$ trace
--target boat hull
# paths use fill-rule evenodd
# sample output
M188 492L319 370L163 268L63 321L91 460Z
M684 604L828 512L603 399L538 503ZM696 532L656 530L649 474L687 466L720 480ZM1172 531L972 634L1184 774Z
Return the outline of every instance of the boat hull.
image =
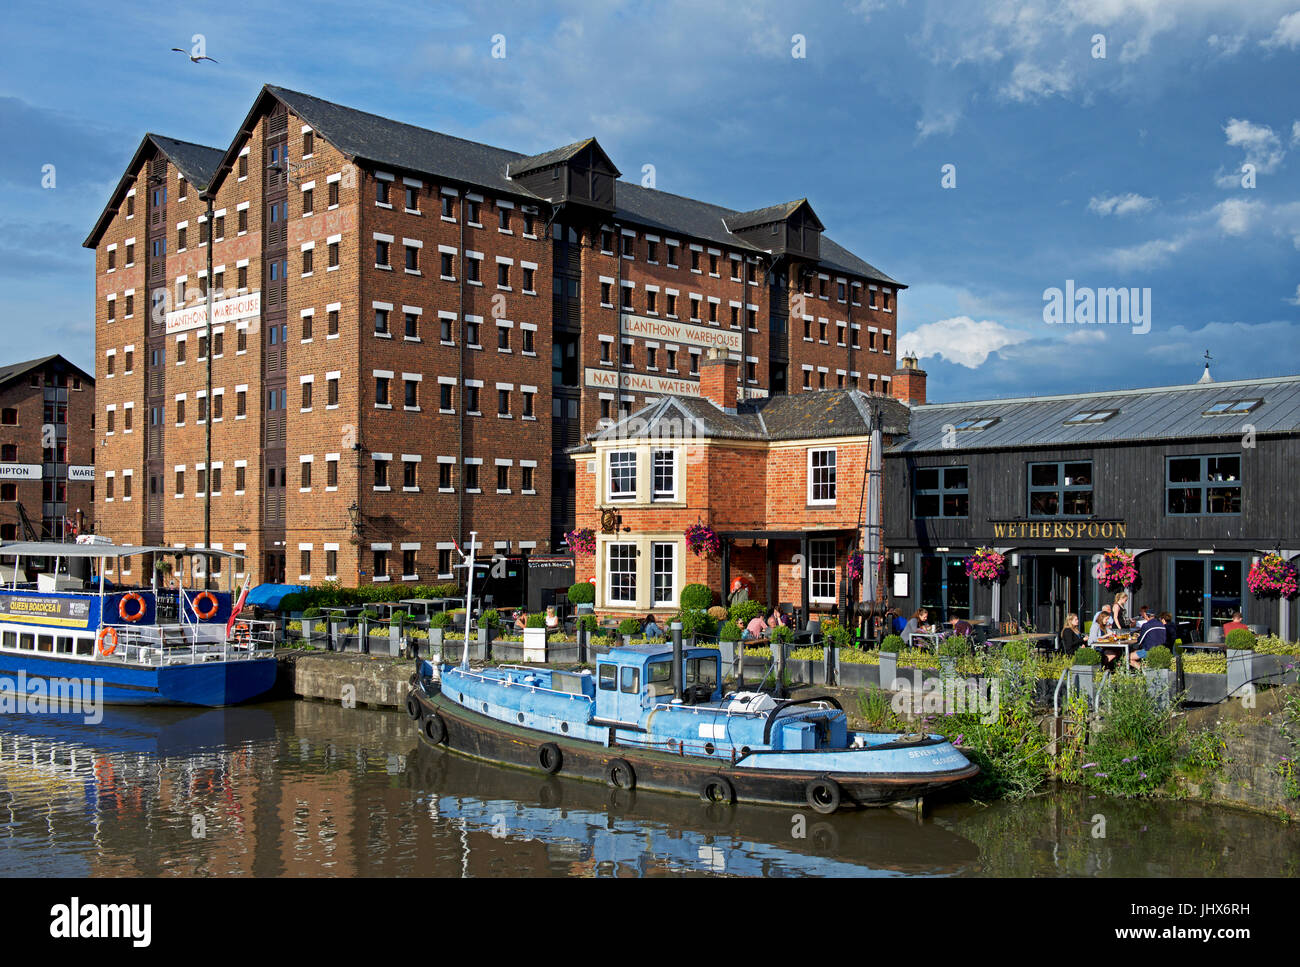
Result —
M220 707L241 704L265 694L273 687L278 672L274 657L153 667L89 659L49 657L0 653L0 687L12 693L25 692L30 697L38 687L47 696L56 695L56 688L66 688L69 682L98 683L102 689L99 698L104 704L140 706L151 705ZM83 688L78 694L91 698L92 692Z
M833 809L812 807L824 812L919 800L977 775L978 767L969 763L960 769L920 773L849 773L832 770L760 769L622 744L608 746L502 722L462 707L435 690L429 692L414 682L411 694L419 706L418 729L422 743L437 745L457 754L543 774L540 747L552 743L560 750L561 762L558 775L608 784L611 761L622 760L631 768L635 789L702 796L707 782L721 776L730 784L737 802L809 808L809 782L831 778L839 789L839 800ZM445 739L432 743L423 725L436 712L445 729Z

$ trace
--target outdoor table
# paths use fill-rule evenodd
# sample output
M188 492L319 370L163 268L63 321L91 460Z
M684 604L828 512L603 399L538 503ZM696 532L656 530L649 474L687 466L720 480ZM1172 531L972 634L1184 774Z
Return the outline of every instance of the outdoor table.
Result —
M939 640L943 633L939 632L924 632L919 631L911 633L909 646L932 650ZM929 643L928 645L920 642L919 640L923 640Z
M1136 645L1138 640L1137 636L1130 637L1125 635L1125 637L1113 640L1098 639L1097 641L1087 643L1098 650L1106 648L1123 648L1125 667L1129 664L1132 646Z
M1042 650L1047 651L1052 649L1044 647L1044 643L1054 642L1056 635L1044 633L1024 633L1022 634L993 637L986 640L985 645L995 644L1004 646L1009 643L1020 640L1027 640Z

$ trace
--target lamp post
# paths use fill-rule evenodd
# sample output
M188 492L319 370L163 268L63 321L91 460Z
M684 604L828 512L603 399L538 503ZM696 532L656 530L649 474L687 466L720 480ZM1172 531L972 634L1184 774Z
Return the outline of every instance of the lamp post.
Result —
M213 302L213 262L214 232L213 199L208 197L206 211L207 240L206 309L206 388L205 405L207 409L205 424L205 468L206 480L204 498L204 548L208 551L211 547L212 444L212 412ZM204 589L210 589L211 558L204 556Z

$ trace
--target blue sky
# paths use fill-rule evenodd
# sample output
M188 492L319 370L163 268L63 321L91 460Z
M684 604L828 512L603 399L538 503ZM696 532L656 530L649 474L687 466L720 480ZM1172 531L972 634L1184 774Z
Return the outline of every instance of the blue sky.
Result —
M88 368L93 360L92 253L80 246L145 130L225 148L262 83L276 83L419 125L521 151L540 151L594 134L629 178L651 163L659 188L747 210L807 195L835 239L910 287L899 299L900 343L920 353L935 401L1165 384L1197 379L1208 348L1217 379L1300 373L1300 0L1067 0L1063 2L724 2L503 4L323 3L309 5L174 4L133 7L80 3L13 8L6 16L12 43L0 68L0 200L0 314L7 360L59 351ZM1150 325L1049 325L1043 321L1044 292L1071 279L1077 287L1150 290ZM197 33L218 63L193 64L169 47L192 47ZM942 187L944 165L954 165L956 187ZM505 37L505 58L492 57L494 35ZM53 164L55 187L42 187L43 166ZM1242 165L1252 165L1254 187L1244 187Z

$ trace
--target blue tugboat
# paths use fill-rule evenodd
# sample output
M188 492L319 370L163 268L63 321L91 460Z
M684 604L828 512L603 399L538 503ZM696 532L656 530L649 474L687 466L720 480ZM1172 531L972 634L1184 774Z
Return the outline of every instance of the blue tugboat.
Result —
M236 602L229 586L226 591L149 586L108 588L104 565L110 560L149 555L183 559L239 556L217 550L82 543L25 542L0 545L0 560L13 559L13 572L0 587L0 703L9 711L57 711L70 702L92 710L101 704L223 706L239 704L266 693L275 681L274 625L238 617L243 598ZM25 581L25 562L54 561L52 570ZM89 562L98 561L97 580L90 577ZM59 574L60 562L66 562L68 574Z
M781 701L763 692L722 693L720 652L715 648L683 647L679 639L671 645L618 647L596 657L596 674L511 666L470 669L466 660L458 666L419 662L407 706L425 741L463 755L541 772L604 782L617 788L697 794L707 802L746 802L809 807L819 813L917 800L976 775L979 769L942 737L854 732L847 728L847 716L832 696Z

